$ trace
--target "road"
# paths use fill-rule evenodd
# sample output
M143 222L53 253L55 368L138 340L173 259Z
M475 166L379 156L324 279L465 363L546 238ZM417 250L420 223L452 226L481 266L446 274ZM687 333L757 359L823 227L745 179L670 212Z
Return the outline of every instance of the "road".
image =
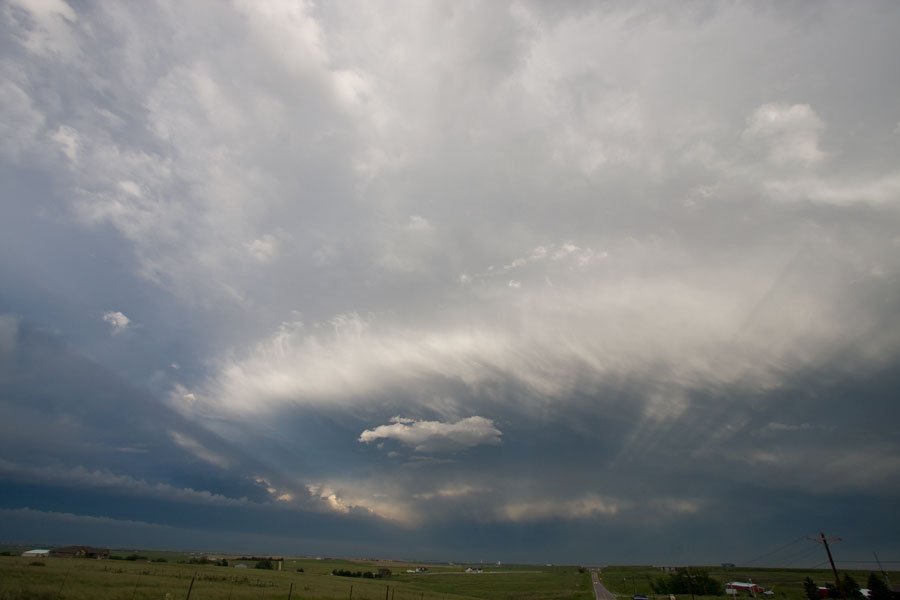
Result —
M607 589L602 583L600 576L600 571L593 568L590 572L593 589L595 594L596 600L616 600L616 596Z

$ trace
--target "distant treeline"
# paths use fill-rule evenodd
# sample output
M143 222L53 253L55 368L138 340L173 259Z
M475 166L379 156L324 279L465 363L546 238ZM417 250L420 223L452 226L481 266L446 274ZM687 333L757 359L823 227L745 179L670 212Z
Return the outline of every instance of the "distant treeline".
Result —
M148 557L136 554L131 554L126 556L114 555L109 555L109 560L141 561L146 561L162 563L163 562L167 562L167 558L160 557L152 559L148 559Z
M379 579L382 577L381 574L368 571L364 572L358 571L353 572L348 570L334 569L331 574L335 576L350 577L372 579Z
M701 569L694 569L678 568L667 577L662 577L650 582L652 591L656 594L687 594L719 596L724 594L724 586L718 581L710 577L706 571Z
M263 561L277 562L282 560L281 558L277 558L269 556L270 557L260 556L243 556L234 560L245 561L252 561L256 562Z

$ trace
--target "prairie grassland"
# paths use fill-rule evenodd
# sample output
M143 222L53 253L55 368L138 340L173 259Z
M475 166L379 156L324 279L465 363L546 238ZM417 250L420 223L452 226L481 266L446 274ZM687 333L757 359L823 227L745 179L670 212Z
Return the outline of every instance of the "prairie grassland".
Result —
M362 562L338 560L285 559L282 571L258 570L248 561L246 569L233 567L241 561L230 561L230 567L192 564L80 559L0 557L0 600L184 600L190 587L190 600L249 600L292 599L403 600L550 599L589 600L593 597L587 574L579 574L576 567L492 567L479 574L463 574L464 566L429 566L429 574L406 574L406 569L416 565L392 562ZM382 580L331 576L332 568L356 571L376 571L380 567L391 568L392 576Z

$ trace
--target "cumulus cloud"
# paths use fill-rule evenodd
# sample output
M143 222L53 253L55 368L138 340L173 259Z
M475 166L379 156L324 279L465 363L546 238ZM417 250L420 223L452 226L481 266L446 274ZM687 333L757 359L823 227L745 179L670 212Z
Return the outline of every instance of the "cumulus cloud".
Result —
M494 426L493 420L478 416L473 416L453 422L448 422L417 420L399 417L392 418L390 424L382 425L363 431L358 438L358 442L369 443L379 440L395 440L403 445L411 447L417 452L438 452L463 450L481 445L497 445L501 443L502 432Z
M277 253L277 242L273 235L267 234L262 237L251 242L246 243L245 247L250 254L257 260L261 262L266 262L272 259Z
M768 103L757 108L750 117L743 135L747 138L763 141L766 145L769 159L774 164L798 164L802 166L811 166L821 161L825 155L819 146L819 137L825 125L809 104Z
M103 314L102 319L110 325L112 334L115 335L124 331L131 325L131 320L123 313L119 311L108 311Z

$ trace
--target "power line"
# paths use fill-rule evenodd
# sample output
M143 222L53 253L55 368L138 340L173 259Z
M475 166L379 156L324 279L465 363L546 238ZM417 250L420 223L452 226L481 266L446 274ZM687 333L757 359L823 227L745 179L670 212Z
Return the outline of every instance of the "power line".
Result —
M873 560L838 560L835 562L842 563L874 563L879 561ZM881 563L900 563L900 560L880 560Z
M808 538L808 534L804 534L798 538L779 547L774 550L764 553L750 560L740 563L743 565L749 565L762 559L766 558L779 552L804 540Z
M799 552L793 554L786 558L781 559L781 563L785 566L795 565L806 559L813 554L818 552L818 548L812 547L814 548L805 548Z

